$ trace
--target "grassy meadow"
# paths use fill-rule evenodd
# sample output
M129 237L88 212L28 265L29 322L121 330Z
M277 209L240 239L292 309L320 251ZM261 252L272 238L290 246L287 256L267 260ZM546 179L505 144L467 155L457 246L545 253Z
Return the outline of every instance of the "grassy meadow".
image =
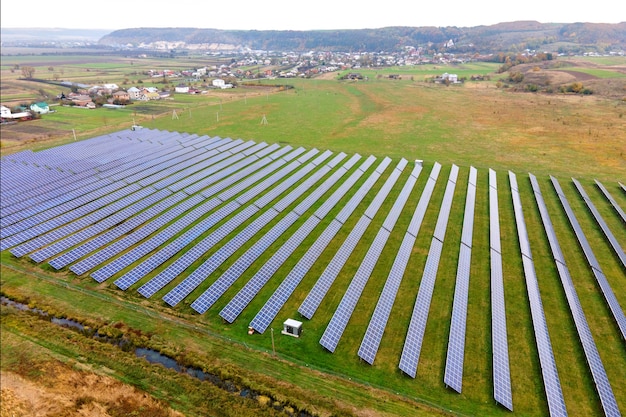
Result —
M395 159L424 160L424 167L334 354L330 354L318 342L383 220L412 170L407 167L311 321L305 320L305 331L301 339L261 334L245 334L252 318L341 207L336 207L275 274L233 324L224 323L218 313L270 256L259 258L207 313L198 316L188 305L255 242L244 245L183 302L171 309L160 298L199 265L198 261L148 301L135 290L170 264L166 263L123 293L112 282L134 264L102 284L64 270L57 272L2 252L2 292L80 319L117 323L152 334L162 347L180 351L236 373L256 386L296 399L318 415L397 416L422 414L543 416L548 414L519 248L507 171L516 172L543 304L568 411L573 417L603 414L546 237L527 173L537 176L582 305L621 410L626 413L626 346L608 309L548 177L558 178L622 307L626 304L626 273L569 178L579 179L620 243L626 248L626 228L592 180L601 180L621 206L626 208L626 196L616 181L626 182L626 133L625 104L592 96L516 93L497 88L496 64L475 63L459 66L423 66L361 71L368 81L339 81L335 75L311 79L267 80L257 85L193 96L174 95L172 100L135 104L122 109L84 110L58 106L55 112L27 124L42 129L32 141L1 138L3 156L25 148L41 149L74 140L72 129L80 139L129 128L134 122L148 128L267 142ZM514 410L512 414L495 404L492 396L488 168L497 170L506 305ZM459 249L470 165L478 168L478 175L467 324L463 393L459 395L444 387L443 380ZM416 379L405 376L398 369L398 362L452 163L460 168ZM358 359L357 352L396 253L434 162L443 164L373 367ZM154 61L121 59L115 62L79 60L73 63L55 58L41 67L63 68L64 77L93 82L97 79L121 84L146 67L196 66L201 60ZM352 215L272 323L276 331L288 317L296 318L299 306L359 217ZM92 354L84 358L79 351L66 354L77 360L114 369L115 376L151 392L155 391L174 408L196 415L199 411L176 400L165 385L149 386L138 367L131 375ZM21 329L12 316L6 325L13 339L21 333L54 352L61 349L58 338ZM428 83L423 79L446 72L466 76L491 74L491 80L446 86ZM36 57L2 57L2 101L7 100L4 75L14 63L36 65ZM361 212L369 204L389 173L389 167L360 205ZM9 78L7 89L17 95L23 81ZM290 235L304 221L304 217L288 230ZM272 253L284 242L278 241L268 249ZM389 74L401 74L401 80L389 79ZM58 133L46 137L45 128ZM213 247L201 260L217 251ZM278 218L262 230L270 230ZM274 343L277 359L271 356Z

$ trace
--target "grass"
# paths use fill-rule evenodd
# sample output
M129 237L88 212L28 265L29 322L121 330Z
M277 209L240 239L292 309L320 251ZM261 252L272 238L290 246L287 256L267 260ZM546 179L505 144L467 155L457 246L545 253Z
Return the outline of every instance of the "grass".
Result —
M252 380L262 375L315 391L323 398L336 398L339 404L407 416L415 398L461 414L478 415L508 415L492 401L487 167L498 172L506 303L515 415L538 416L548 414L517 240L507 169L517 172L540 290L568 409L572 415L599 415L601 410L554 265L525 171L537 174L582 303L620 406L626 404L625 390L617 389L626 378L626 350L547 177L551 173L559 178L614 290L626 287L626 275L568 178L575 175L581 181L624 247L626 239L621 222L592 182L599 177L622 206L626 206L626 198L615 182L624 176L622 104L591 97L551 96L511 93L496 89L492 83L468 83L463 86L436 86L408 79L390 80L371 76L368 82L339 82L335 80L289 80L296 88L270 94L263 89L240 89L209 97L185 96L136 112L132 106L124 110L81 113L66 107L39 122L61 124L65 119L80 120L80 136L120 128L131 118L146 127L260 141L394 158L425 159L424 169L385 248L385 255L396 252L434 161L444 164L373 367L357 359L356 353L394 257L381 257L334 355L327 352L317 343L410 170L405 170L313 318L307 322L302 339L275 337L275 348L284 363L277 367L262 354L272 352L271 331L250 337L245 334L250 320L309 245L300 246L232 325L223 324L218 313L268 257L259 258L205 315L196 315L188 305L255 242L250 241L229 258L188 299L172 310L159 299L171 286L146 301L134 290L167 266L163 265L123 294L110 284L98 284L86 277L76 277L66 272L49 273L3 252L3 291L24 295L76 316L123 323L150 333L175 347L183 339L190 350L242 368L258 369ZM453 394L442 382L469 165L479 168L463 395ZM451 164L461 167L436 285L416 380L403 376L397 367ZM304 279L272 325L278 330L283 320L296 314L298 307L356 221L353 215ZM387 177L390 167L361 204L361 213ZM215 247L172 283L177 283L215 251ZM324 221L305 241L309 244L323 231ZM621 305L626 305L626 293L615 290ZM326 375L336 375L331 384L322 382ZM324 373L314 379L306 368ZM415 69L415 78L427 70ZM257 236L269 229L276 221L267 225ZM268 125L259 123L265 114ZM175 109L179 119L170 117ZM444 70L460 73L453 67Z

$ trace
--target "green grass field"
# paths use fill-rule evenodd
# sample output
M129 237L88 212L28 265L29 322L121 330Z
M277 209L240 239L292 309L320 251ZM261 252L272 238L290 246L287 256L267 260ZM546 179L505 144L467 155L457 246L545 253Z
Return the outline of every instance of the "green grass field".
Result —
M170 101L129 106L125 109L88 111L63 107L33 123L70 132L74 128L80 139L129 127L133 122L149 128L274 143L395 159L424 160L424 169L386 246L385 254L396 253L434 161L443 166L373 367L357 359L357 351L394 257L386 256L379 261L334 355L321 348L318 341L375 234L411 169L406 169L313 319L306 322L302 339L275 337L277 355L286 361L278 366L258 353L273 351L270 332L250 337L245 333L251 319L330 219L325 220L274 276L232 326L224 323L218 313L268 257L259 258L206 314L199 316L188 305L254 242L241 248L179 306L169 309L160 299L172 286L165 287L148 302L134 290L149 279L145 278L123 293L112 284L115 278L100 286L87 276L76 277L68 272L51 273L3 252L3 291L24 296L76 317L123 323L157 335L168 345L179 346L182 339L190 351L214 357L244 369L248 365L260 374L317 392L321 398L334 398L364 412L372 408L379 415L407 415L412 408L400 399L414 400L462 415L512 415L494 404L492 397L489 256L488 167L497 170L510 359L515 416L542 416L548 413L530 314L507 175L509 169L517 174L541 295L568 410L571 415L601 415L601 409L535 203L527 172L537 175L578 293L621 410L626 410L626 349L547 176L557 176L622 306L626 305L626 274L571 182L570 176L580 180L622 245L626 248L626 229L593 182L594 177L602 181L622 207L626 207L626 196L616 184L626 180L624 105L592 97L516 94L500 90L491 82L446 86L423 83L424 77L447 72L468 75L493 72L495 65L473 64L461 67L397 68L366 72L369 82L345 82L334 79L276 80L267 84L291 84L296 88L280 91L249 87L202 96L176 96ZM478 178L463 392L460 396L443 387L443 378L469 165L478 168ZM403 376L397 366L451 164L458 164L460 170L416 380ZM277 331L286 317L296 317L298 307L357 219L353 215L310 271L272 324ZM360 205L365 208L389 173L389 168ZM250 350L224 347L225 339ZM327 385L322 382L325 374L339 376ZM386 74L402 74L402 80L387 80ZM201 336L189 329L195 326L212 337ZM177 284L189 274L193 266L174 280ZM38 274L13 273L10 266ZM51 146L46 141L33 149ZM164 263L149 278L166 267Z

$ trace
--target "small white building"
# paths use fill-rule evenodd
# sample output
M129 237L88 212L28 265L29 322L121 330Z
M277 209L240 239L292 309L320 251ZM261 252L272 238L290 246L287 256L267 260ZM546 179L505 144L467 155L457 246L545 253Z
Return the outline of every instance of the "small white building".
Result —
M233 85L229 83L224 83L226 82L222 79L217 78L212 81L212 85L217 88L225 89L234 87L233 86Z
M456 83L458 82L458 78L457 74L452 74L444 73L441 78L445 81L446 80L447 80L451 83Z
M182 84L180 84L175 87L175 92L178 93L189 93L189 86Z
M302 322L291 319L287 319L284 323L283 325L283 329L281 333L287 335L295 337L300 337L300 336L302 332Z
M2 105L1 107L0 105L0 117L3 119L18 119L27 118L31 116L32 115L28 112L23 112L13 113L10 111L12 110L7 107Z

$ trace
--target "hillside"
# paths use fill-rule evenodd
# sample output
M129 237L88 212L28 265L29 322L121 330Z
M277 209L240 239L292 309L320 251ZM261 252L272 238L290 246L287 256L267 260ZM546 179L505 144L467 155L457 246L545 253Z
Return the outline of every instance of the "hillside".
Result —
M131 47L178 49L236 50L240 49L290 51L324 50L329 51L394 51L408 46L423 47L437 51L445 50L449 51L487 53L506 51L522 51L526 49L548 49L561 52L600 52L623 51L626 47L626 22L615 24L573 23L566 24L554 23L541 23L534 21L517 21L488 26L466 27L389 27L376 29L300 31L252 31L184 28L132 28L114 31L100 39L100 44L115 47Z

